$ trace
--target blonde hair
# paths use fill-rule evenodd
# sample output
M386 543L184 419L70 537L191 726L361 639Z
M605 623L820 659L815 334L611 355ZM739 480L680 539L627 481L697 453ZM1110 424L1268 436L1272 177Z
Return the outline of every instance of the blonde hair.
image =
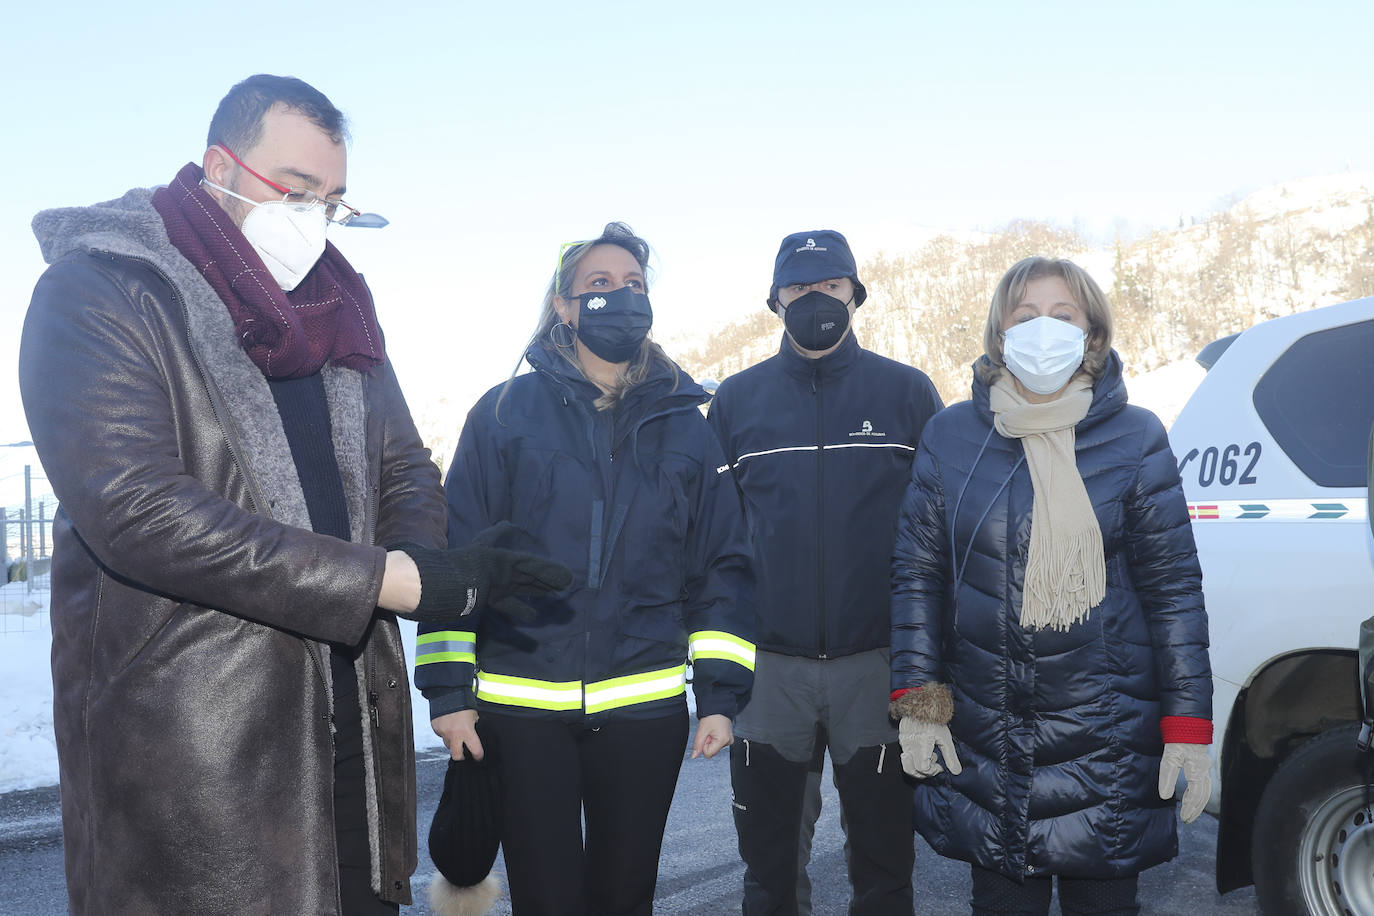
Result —
M555 307L555 300L575 301L572 291L577 265L597 245L616 245L631 254L645 274L646 291L649 280L649 245L624 223L617 221L606 224L599 238L575 243L565 247L545 294L539 319L529 342L529 347L540 346L557 354L586 378L586 374L578 358L575 345L561 345L554 339L555 327L563 323ZM635 354L618 373L611 390L600 395L593 403L598 410L607 410L616 406L632 388L648 378L656 362L669 368L676 380L677 366L647 334L645 339Z
M1113 322L1110 302L1097 284L1086 271L1070 260L1032 256L1017 262L1001 278L992 297L984 333L985 360L978 363L977 370L984 383L993 384L1005 367L1002 346L1003 335L1002 328L1007 317L1021 300L1030 281L1045 277L1057 276L1064 280L1077 305L1081 308L1088 323L1083 364L1076 374L1085 374L1094 380L1100 378L1109 357L1113 336Z

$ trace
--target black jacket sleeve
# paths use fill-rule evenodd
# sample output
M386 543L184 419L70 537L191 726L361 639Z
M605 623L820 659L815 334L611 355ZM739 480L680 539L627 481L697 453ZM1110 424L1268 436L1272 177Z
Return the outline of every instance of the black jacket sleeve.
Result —
M946 521L944 488L939 465L924 438L912 466L912 477L903 500L898 522L892 565L891 636L892 689L915 688L930 682L943 682L941 652L945 615L951 599L951 580L948 531Z
M1156 671L1160 683L1162 715L1210 719L1212 690L1207 617L1204 606L1200 565L1177 466L1163 426L1154 415L1142 410L1147 419L1137 477L1127 497L1125 516L1125 538L1131 578L1149 624Z
M687 600L684 613L689 632L697 715L723 714L733 718L747 702L753 682L754 656L754 580L748 538L730 467L713 435L703 428L702 438L707 444L693 500L688 535Z

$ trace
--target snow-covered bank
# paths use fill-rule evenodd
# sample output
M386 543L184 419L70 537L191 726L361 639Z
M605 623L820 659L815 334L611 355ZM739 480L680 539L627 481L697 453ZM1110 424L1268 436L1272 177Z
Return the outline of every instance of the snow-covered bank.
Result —
M1129 403L1145 407L1155 413L1167 428L1171 426L1207 372L1195 360L1189 359L1172 363L1139 375L1131 375L1129 366L1125 367L1125 382Z
M51 639L44 615L44 624L27 626L22 632L13 627L0 634L0 792L53 784L58 781L57 758L52 723L52 685L49 662ZM49 592L37 590L26 596L24 582L15 582L0 587L0 610L35 612L34 604L45 611Z
M53 731L52 704L53 693L49 659L51 647L50 631L46 625L37 625L20 632L0 632L0 793L58 783L58 765ZM415 741L417 748L439 747L440 741L430 728L427 703L412 687ZM49 591L35 591L26 597L23 583L9 583L0 596L0 610L16 611L23 601L36 603L40 612L47 612ZM406 645L407 658L413 660L416 629L415 623L401 621L402 634Z

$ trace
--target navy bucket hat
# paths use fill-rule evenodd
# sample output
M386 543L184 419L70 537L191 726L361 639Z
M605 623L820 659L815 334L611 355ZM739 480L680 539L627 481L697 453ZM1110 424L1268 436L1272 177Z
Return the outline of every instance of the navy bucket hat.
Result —
M846 278L853 282L855 289L855 306L862 305L866 298L866 289L858 279L855 259L844 236L835 230L814 230L790 234L784 239L777 254L768 304L770 311L777 299L777 291L781 287L797 283L807 284L827 279Z

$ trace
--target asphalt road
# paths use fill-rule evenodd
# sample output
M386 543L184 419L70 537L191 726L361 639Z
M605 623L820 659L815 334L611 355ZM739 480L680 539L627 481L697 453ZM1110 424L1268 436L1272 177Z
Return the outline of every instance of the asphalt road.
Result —
M743 868L738 858L730 809L729 766L725 754L713 760L685 760L666 836L656 899L657 914L738 914ZM0 795L0 914L40 916L67 912L56 787ZM1249 916L1257 911L1252 888L1219 897L1213 882L1214 819L1205 815L1192 825L1181 825L1179 859L1146 871L1141 880L1141 896L1146 914ZM836 794L827 771L823 786L824 809L818 825L811 870L815 916L847 913L848 891ZM961 916L968 913L968 866L938 857L917 837L916 869L917 913L926 916ZM424 850L429 823L441 790L446 756L423 752L419 764L419 811L421 858L415 882L417 905L401 909L408 916L428 913L423 890L434 870ZM495 912L509 914L508 904Z

